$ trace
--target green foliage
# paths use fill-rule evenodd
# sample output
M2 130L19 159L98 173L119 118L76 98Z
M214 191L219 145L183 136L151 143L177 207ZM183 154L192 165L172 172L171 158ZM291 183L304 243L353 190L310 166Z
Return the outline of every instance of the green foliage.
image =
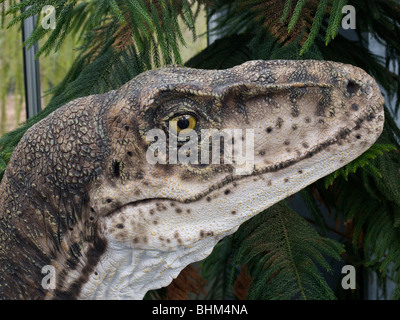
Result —
M326 45L337 36L342 16L341 9L348 2L345 0L333 0L333 4L328 0L323 0L318 2L310 0L299 0L295 2L290 0L282 1L239 0L233 1L214 1L211 6L210 15L222 10L226 11L222 18L217 19L218 26L213 30L215 33L234 34L241 32L248 32L255 26L254 22L256 21L262 24L273 31L275 38L281 38L288 35L283 35L284 32L298 34L302 33L302 46L300 51L300 55L308 51L319 33L321 29L325 30ZM324 19L327 15L329 22L328 28L324 24ZM282 16L276 17L276 11L280 11ZM276 28L276 25L281 25L283 28Z
M398 287L391 298L400 299L400 152L400 131L393 118L400 106L400 71L390 71L389 66L400 63L400 6L398 1L325 0L321 1L307 0L221 0L213 1L165 0L155 1L133 0L109 1L102 0L86 1L11 1L8 10L4 5L4 0L0 0L2 23L5 14L14 17L9 25L13 29L26 17L39 12L43 5L52 4L57 8L57 27L54 31L37 28L26 45L41 39L44 43L39 54L49 55L62 46L68 33L75 33L81 42L78 54L65 78L52 91L52 97L46 109L23 126L3 136L0 140L0 169L2 173L14 148L26 129L71 99L117 88L136 75L149 69L171 63L182 63L180 47L185 44L178 20L178 16L196 39L195 23L199 11L194 9L195 4L205 4L209 16L222 11L212 32L222 37L190 59L185 65L196 68L223 69L254 59L321 59L338 61L359 66L372 75L387 92L387 100L384 132L376 144L357 159L325 178L299 192L311 217L306 221L282 202L268 209L241 226L236 234L222 240L207 259L202 262L202 275L210 284L206 298L215 299L234 298L233 284L239 273L237 268L246 265L252 280L248 295L249 299L333 299L337 294L328 284L322 273L330 270L330 260L339 259L344 247L332 239L332 230L347 250L342 257L371 273L375 273L382 284L390 277ZM339 33L342 7L346 4L354 5L357 11L357 40L348 40L345 31ZM370 53L364 32L368 32L387 48L384 58ZM337 228L330 226L323 211L328 211L338 224ZM33 7L21 13L28 4ZM149 293L148 298L156 296Z
M326 32L325 40L325 44L328 45L330 41L334 39L337 35L339 31L340 24L342 19L342 14L341 10L345 4L346 6L347 0L333 0L332 7L330 13L329 23Z
M207 293L206 298L211 300L233 298L232 285L232 280L236 274L233 262L233 248L232 244L233 240L233 236L228 236L222 240L215 246L211 255L201 263L201 276L211 285Z
M8 30L4 30L0 29L0 44L1 48L0 55L0 82L1 86L0 91L0 107L1 113L0 134L4 134L7 130L7 112L6 108L7 104L7 95L14 95L15 120L16 124L20 122L21 114L23 106L24 92L23 66L22 59L22 52L20 44L15 42L9 44L5 42L7 38L20 39L21 35L18 29ZM10 19L5 16L3 22L5 22Z
M302 54L309 49L310 46L314 41L319 32L322 25L323 20L326 9L328 4L328 0L321 0L319 4L314 18L310 32L300 52L300 54ZM332 20L332 16L331 15L330 20Z
M376 143L360 156L345 166L337 170L324 178L326 188L333 184L334 180L340 175L347 181L347 178L350 173L356 173L357 169L365 166L365 170L366 170L372 175L382 178L382 176L378 169L368 160L373 159L379 156L382 156L384 152L392 151L397 149L392 145L382 144Z
M302 10L307 0L299 0L296 5L292 16L289 22L288 27L288 32L290 32L297 23Z
M236 250L235 261L241 265L246 265L252 277L252 281L248 296L249 299L326 299L334 299L335 297L331 289L327 284L322 275L319 266L331 273L331 267L324 256L339 260L343 250L342 245L330 239L318 235L314 228L295 212L283 201L266 210L241 226L234 236L234 246Z
M386 123L383 133L375 145L358 159L344 168L340 168L332 185L327 190L325 187L330 178L323 179L316 183L316 187L323 200L323 203L350 227L350 236L349 240L352 244L356 259L360 261L366 269L376 272L379 282L384 283L387 278L391 279L398 285L393 297L398 293L400 281L400 178L399 171L400 159L398 142L400 137L398 128L394 125L393 120L387 112L386 117ZM349 174L354 168L358 170L353 174ZM364 161L367 165L361 165Z

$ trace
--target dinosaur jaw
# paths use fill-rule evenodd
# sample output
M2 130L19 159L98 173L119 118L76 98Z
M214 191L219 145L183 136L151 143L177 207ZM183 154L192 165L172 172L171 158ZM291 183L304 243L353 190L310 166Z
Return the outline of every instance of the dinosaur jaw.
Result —
M132 249L127 247L120 242L113 239L108 239L108 249L98 264L95 273L91 274L87 282L82 288L79 299L134 300L141 300L149 290L157 289L169 285L179 274L186 266L195 261L201 260L208 256L217 242L222 238L236 230L231 230L225 234L222 234L217 237L211 237L198 241L191 246L178 246L172 251L147 250L143 249Z

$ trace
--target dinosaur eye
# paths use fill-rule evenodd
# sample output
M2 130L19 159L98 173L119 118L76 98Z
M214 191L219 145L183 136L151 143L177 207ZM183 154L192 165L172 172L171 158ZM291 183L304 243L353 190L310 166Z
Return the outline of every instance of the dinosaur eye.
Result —
M196 118L193 115L187 114L183 115L180 115L173 118L169 120L169 124L172 130L176 133L187 133L195 129L197 122Z

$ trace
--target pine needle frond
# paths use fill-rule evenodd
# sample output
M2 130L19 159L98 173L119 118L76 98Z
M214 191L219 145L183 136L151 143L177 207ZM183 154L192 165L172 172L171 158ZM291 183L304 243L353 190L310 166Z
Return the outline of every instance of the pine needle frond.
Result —
M234 237L234 244L236 249L235 262L241 265L246 264L252 279L248 299L334 299L334 295L324 279L319 269L321 267L329 272L331 269L324 256L328 256L338 260L343 250L342 246L333 240L322 237L301 217L288 207L284 200L258 215L240 227Z
M359 168L366 166L366 170L368 170L371 174L376 176L382 178L380 171L368 160L373 159L379 156L382 156L384 152L387 152L397 150L393 145L387 144L382 144L376 143L356 159L352 161L348 164L332 173L324 178L325 182L325 187L327 188L334 183L334 181L337 177L341 175L346 181L350 173L354 174L357 170Z
M233 236L228 236L220 241L214 248L211 254L201 262L201 276L210 284L205 298L210 300L232 298L233 294L231 286L233 277L234 270L232 265L233 253L232 242Z

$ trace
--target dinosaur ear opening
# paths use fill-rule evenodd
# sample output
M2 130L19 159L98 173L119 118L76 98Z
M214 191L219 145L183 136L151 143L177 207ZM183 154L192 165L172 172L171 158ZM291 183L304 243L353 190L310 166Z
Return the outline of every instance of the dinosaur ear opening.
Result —
M349 80L346 88L347 92L351 95L356 94L359 90L362 87L353 80Z
M113 177L118 178L120 177L121 173L121 162L119 161L113 161L111 165L111 173Z

